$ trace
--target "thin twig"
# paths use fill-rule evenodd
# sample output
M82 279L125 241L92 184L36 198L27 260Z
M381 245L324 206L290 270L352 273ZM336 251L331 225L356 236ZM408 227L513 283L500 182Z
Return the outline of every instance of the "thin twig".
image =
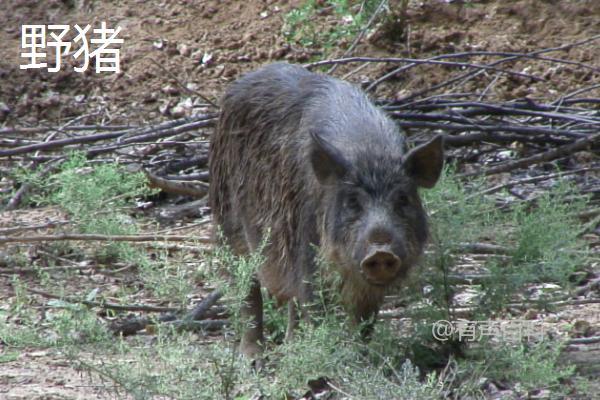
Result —
M537 163L550 161L560 157L572 154L579 151L585 150L600 142L600 133L598 133L586 138L578 140L576 142L555 148L539 154L505 163L494 167L481 169L476 171L457 175L462 178L467 177L481 175L490 175L510 171L518 168L522 168Z
M546 180L564 176L577 174L585 172L589 172L600 171L600 167L587 167L569 171L564 171L556 173L543 175L515 180L486 189L479 192L468 195L464 200L467 200L478 197L495 193L504 189L525 184L535 183Z
M195 90L190 89L185 85L169 70L155 60L150 57L150 61L152 62L164 72L172 78L177 84L179 86L183 89L189 93L197 96L201 98L214 108L219 108L217 104L201 93Z
M28 243L50 241L106 241L113 242L117 241L136 242L175 242L188 241L202 243L213 243L212 238L202 237L164 235L112 235L90 234L58 234L56 235L37 235L21 237L11 236L0 236L0 244L5 243Z
M78 299L71 297L66 297L52 294L38 289L26 288L26 291L31 293L40 295L47 298L58 299L70 303L82 304L87 306L122 311L158 312L171 312L178 311L180 308L142 305L126 305L104 302L98 302Z
M382 0L379 4L377 8L372 15L367 23L364 27L359 33L356 37L353 42L349 47L343 54L341 58L345 58L349 56L360 42L368 30L372 25L375 21L379 14L383 10L383 6L386 4L387 0ZM328 70L327 74L332 74L335 70L339 64L335 64Z

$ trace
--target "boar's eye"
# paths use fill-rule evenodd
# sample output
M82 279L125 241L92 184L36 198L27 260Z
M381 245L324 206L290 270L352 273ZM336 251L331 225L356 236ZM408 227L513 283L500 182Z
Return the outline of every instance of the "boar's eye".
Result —
M355 213L360 213L358 212L362 211L362 206L358 197L356 194L350 194L345 198L344 203L345 208Z
M410 200L409 196L403 193L400 193L396 195L396 196L394 204L398 210L401 210L406 207L410 205Z

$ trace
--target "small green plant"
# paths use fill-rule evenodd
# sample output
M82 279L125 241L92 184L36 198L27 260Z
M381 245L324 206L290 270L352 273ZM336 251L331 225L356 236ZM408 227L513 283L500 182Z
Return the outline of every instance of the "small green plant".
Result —
M226 245L218 246L208 257L207 263L210 265L211 270L209 274L218 287L222 288L225 297L229 299L228 306L231 313L234 317L233 319L236 323L234 326L237 332L241 332L246 323L245 321L240 321L240 310L245 299L250 290L253 278L259 267L264 262L263 251L268 243L269 232L267 232L258 247L247 256L243 256L234 254L230 247Z
M43 179L41 171L22 171L17 174L19 180L32 186L32 193L27 200L31 203L46 205L57 205L67 212L78 227L81 233L92 233L110 235L124 235L136 233L136 226L126 210L134 199L152 194L153 190L149 189L145 177L142 173L129 173L117 164L105 164L90 166L83 153L75 152L60 166L59 172ZM126 243L110 243L98 250L97 258L106 260L117 259L127 262L133 263L140 259L140 253Z
M517 207L514 213L515 238L516 246L513 252L512 264L524 267L536 281L553 281L561 283L566 283L568 277L582 261L580 250L582 250L582 242L578 239L579 225L574 215L583 210L586 200L583 195L574 200L564 201L568 196L577 192L570 185L562 184L552 190L544 193L538 197L535 208L529 210L526 204Z
M140 258L138 262L138 267L140 280L144 283L144 287L148 289L156 298L166 299L177 304L186 304L189 295L193 289L193 271L180 259L170 259L165 252L157 252L153 261L146 258Z
M464 375L469 375L478 370L485 369L485 376L499 382L518 382L518 387L525 391L542 388L550 389L556 396L561 392L561 380L572 376L575 370L573 366L567 365L559 360L560 352L562 347L558 341L542 342L530 345L522 344L516 346L503 344L494 344L488 341L483 344L483 348L471 352L469 362L462 363Z
M356 35L363 29L381 4L381 0L352 1L346 0L332 0L324 1L308 0L301 6L291 11L286 15L283 30L284 37L290 42L299 44L306 47L321 47L330 48L338 44L340 40ZM319 12L331 9L335 18L335 24L328 27L322 19L318 18Z

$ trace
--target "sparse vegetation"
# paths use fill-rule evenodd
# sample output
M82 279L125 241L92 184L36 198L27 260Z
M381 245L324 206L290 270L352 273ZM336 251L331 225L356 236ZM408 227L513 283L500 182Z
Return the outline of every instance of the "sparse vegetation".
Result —
M550 341L530 346L486 341L458 356L453 380L430 369L435 363L445 363L452 348L436 345L431 335L431 322L450 318L454 288L447 280L457 262L461 244L489 237L502 225L509 234L495 237L499 244L512 248L510 261L495 269L498 261L489 261L491 277L481 288L481 319L489 318L499 306L498 298L509 299L521 289L515 280L522 284L542 279L552 279L563 284L576 265L566 250L578 248L576 234L570 219L575 205L564 206L569 187L562 185L536 202L500 212L486 196L470 196L481 188L481 183L473 182L467 191L456 179L451 169L447 169L438 188L426 194L426 205L433 213L433 251L426 261L432 273L419 274L433 279L417 279L412 285L429 285L429 306L413 314L416 323L410 335L400 335L387 323L379 323L370 343L363 343L348 326L341 313L329 278L324 280L319 292L328 305L316 326L302 325L293 343L282 343L285 326L284 312L267 300L267 369L258 374L237 352L236 334L224 340L202 345L195 334L178 333L167 327L159 327L155 342L150 346L137 339L119 339L115 345L94 314L86 307L55 300L47 303L51 310L40 325L27 306L27 296L20 281L13 282L17 294L12 304L11 315L20 317L20 329L7 322L4 314L0 328L0 339L12 347L31 346L69 347L68 356L88 370L115 382L119 388L138 400L162 395L180 399L245 399L259 393L270 398L301 395L307 382L326 376L334 389L353 398L435 399L443 392L474 395L478 390L477 378L518 381L524 391L538 387L556 388L559 380L572 375L573 369L557 362L559 345ZM121 210L131 201L103 186L111 182L122 182L114 169L92 170L83 175L75 172L82 165L77 163L64 169L52 181L60 183L60 190L49 191L56 204L68 204L68 209L88 229L85 205L75 199L104 204L112 198ZM209 254L207 262L213 272L208 274L214 283L225 288L233 330L239 333L243 324L237 313L253 272L262 259L260 250L247 257L236 257L224 246ZM154 296L183 302L192 289L188 274L166 257L150 262L146 259L140 266L141 275ZM73 350L83 343L96 344L107 358L101 363L86 358L85 352ZM116 252L115 257L129 261L131 252ZM412 292L413 301L421 301L419 289ZM553 229L538 229L534 221L544 221L544 226ZM540 274L536 266L547 266L548 274ZM130 188L138 187L138 180L124 184ZM227 278L220 272L228 270ZM483 362L486 369L478 370Z
M354 1L350 0L329 0L324 2L315 0L308 0L300 7L291 11L286 15L283 33L288 41L307 47L322 47L329 50L343 39L351 38L363 29L381 4L381 0ZM318 18L319 15L334 15L336 20L335 24L326 24L323 19Z

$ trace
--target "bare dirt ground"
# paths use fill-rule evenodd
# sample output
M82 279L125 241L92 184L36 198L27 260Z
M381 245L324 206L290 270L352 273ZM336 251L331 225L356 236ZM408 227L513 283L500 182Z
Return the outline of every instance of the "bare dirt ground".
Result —
M303 2L296 0L227 0L151 1L131 0L115 1L3 0L0 11L0 116L0 127L58 125L83 115L80 123L133 124L185 116L207 109L206 102L197 94L216 102L226 85L244 73L265 63L277 61L302 62L324 58L323 49L308 49L286 43L282 33L284 15ZM564 45L600 34L600 2L596 0L541 1L537 0L453 2L432 1L410 2L408 13L408 33L396 36L392 28L380 27L355 49L354 55L425 58L445 53L472 51L523 52ZM121 74L76 73L70 67L54 74L36 70L20 70L21 24L96 24L105 20L109 27L122 26ZM32 399L94 399L107 398L102 381L81 373L53 350L28 349L21 351L11 361L9 350L0 344L0 355L10 358L0 363L0 397L9 400ZM521 78L501 76L490 85L490 98L505 100L526 97L532 99L554 99L581 86L600 81L599 74L574 65L557 67L537 63L534 71L525 71L544 77L544 81L534 82ZM399 98L430 85L444 81L455 69L424 66L387 81L377 89L376 96ZM39 224L50 218L60 219L57 209L7 211L0 214L0 228L8 228L23 220ZM557 325L582 319L598 327L600 310L593 306L576 306L560 315L551 316ZM552 56L600 66L600 51L597 44L562 52ZM379 76L395 68L384 64L369 66L348 78L359 83ZM13 294L8 276L0 277L0 308L7 310ZM108 287L125 284L113 277L81 276ZM472 91L482 80L472 80L464 86L463 91ZM352 67L343 65L335 73L341 76L351 71ZM344 50L335 48L326 57L340 56ZM517 62L512 69L519 71L524 64ZM332 18L325 14L315 18Z
M5 11L0 14L0 50L4 56L0 64L0 98L9 110L0 115L6 126L35 123L41 120L60 121L98 110L104 119L116 123L125 119L130 123L191 114L199 99L184 86L217 102L224 86L240 75L265 63L275 61L306 62L312 54L317 59L323 58L323 49L306 49L286 43L282 33L283 20L286 13L303 3L299 1L198 1L150 2L127 0L119 2L89 1L84 2L8 0ZM474 2L462 6L435 0L411 3L408 12L408 31L399 35L386 25L374 32L355 50L354 55L426 58L440 54L467 51L526 52L563 45L592 37L600 32L600 4L594 0L560 1L553 2L530 0L511 2L490 1ZM20 40L22 24L48 23L75 24L97 26L100 21L106 21L108 27L121 26L124 42L121 52L122 74L97 74L90 69L83 75L66 67L59 73L48 73L42 70L20 70ZM530 98L554 98L599 77L591 71L573 66L552 67L539 63L536 71L526 71L544 76L545 81L536 83L503 75L492 85L491 92L499 99ZM449 68L423 67L383 84L378 94L387 98L403 95L444 80L455 70ZM600 59L596 45L565 51L555 57L599 65ZM368 68L349 78L360 82L391 70L393 66L378 65ZM328 57L340 56L345 49L333 49ZM464 89L468 91L481 82L471 81ZM338 75L348 72L350 66L338 69ZM326 21L332 18L326 14L315 16ZM521 64L517 63L514 69L518 71Z

